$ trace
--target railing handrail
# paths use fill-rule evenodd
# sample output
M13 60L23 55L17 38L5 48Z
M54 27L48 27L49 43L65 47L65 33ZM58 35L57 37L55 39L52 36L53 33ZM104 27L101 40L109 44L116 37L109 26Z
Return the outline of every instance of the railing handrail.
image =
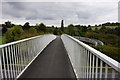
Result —
M113 59L109 57L97 50L82 42L77 39L74 38L66 34L63 35L65 35L79 44L87 49L99 58L104 62L113 68L117 71L120 72L120 63Z
M52 34L47 34L49 35L42 35L29 38L24 39L22 40L16 41L2 45L0 47L0 79L5 78L5 79L10 78L12 78L16 80L18 78L19 78L28 67L39 55L47 46L48 44L49 46L49 43L55 39L56 39L56 36Z
M36 36L28 38L27 38L20 40L12 42L5 44L0 45L0 49L1 48L11 45L19 43L33 39L37 39L36 38L44 36L45 35L38 35L40 36ZM44 34L47 35L52 35L50 34Z

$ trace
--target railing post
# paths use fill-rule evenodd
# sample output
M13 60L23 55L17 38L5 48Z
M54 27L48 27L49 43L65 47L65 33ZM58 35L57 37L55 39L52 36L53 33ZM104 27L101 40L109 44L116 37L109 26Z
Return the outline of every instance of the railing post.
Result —
M77 52L77 54L79 53L80 54L79 69L80 72L77 72L76 75L78 75L79 78L89 78L89 79L90 80L90 78L96 78L96 79L101 78L101 79L104 78L108 78L109 76L108 77L108 72L113 74L111 76L113 79L117 77L115 76L119 76L115 74L118 73L120 73L120 63L111 58L97 50L78 40L70 36L65 34L66 35L62 35L61 39L62 37L62 39L66 49L67 49L68 53L71 56L69 57L73 57L74 56L69 53L73 53L71 49L71 47L72 45L72 48L76 48L78 47L80 49L79 52ZM110 66L111 68L110 70L114 69L113 70L112 72L108 71L108 67L106 66ZM73 65L74 63L74 58L70 58L70 59L72 63ZM75 55L76 53L75 54L76 50L76 49L73 50L75 50L74 53ZM104 68L104 64L105 66L105 71ZM79 74L82 73L84 74ZM98 64L99 62L99 66ZM75 68L74 66L73 68ZM99 72L99 76L98 74Z
M95 77L97 80L98 76L98 58L96 56L96 68Z
M93 54L93 58L92 61L93 59L92 66L92 78L94 78L94 56Z
M14 58L13 47L12 49L13 45L9 46L11 47L11 54L13 66L13 76L14 74L13 79L16 75L15 74L15 62Z
M112 69L112 80L116 80L114 79L115 77L115 71L116 70Z
M3 78L3 69L2 65L3 67L2 60L2 49L0 49L0 77L1 75L0 79L2 80Z
M89 55L90 55L89 51L87 51L87 78L89 78Z
M103 63L100 59L100 78L102 78L102 69Z
M8 78L12 78L10 76L10 69L8 57L8 49L9 48L5 47L5 56L7 61L6 66L7 64L7 72Z
M8 53L9 64L7 65L10 65L10 73L11 77L9 78L13 78L12 70L13 72L12 65L13 65L11 59L11 55L10 46L8 46L8 51L7 55Z
M91 78L91 60L92 54L90 52L90 63L89 67L90 69L89 74L89 78Z
M108 66L109 65L105 64L105 78L107 78L108 74Z

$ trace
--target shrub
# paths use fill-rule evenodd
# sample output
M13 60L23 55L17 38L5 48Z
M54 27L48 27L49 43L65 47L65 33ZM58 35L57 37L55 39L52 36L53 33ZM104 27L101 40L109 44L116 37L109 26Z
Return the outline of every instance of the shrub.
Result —
M14 41L19 40L22 35L23 31L24 32L21 26L15 26L11 28L6 32L6 40L7 38L6 42L10 42Z
M120 51L120 48L110 46L106 45L102 46L94 46L94 48L95 48L103 53L108 56L120 62L120 57L119 59L120 53L119 55Z

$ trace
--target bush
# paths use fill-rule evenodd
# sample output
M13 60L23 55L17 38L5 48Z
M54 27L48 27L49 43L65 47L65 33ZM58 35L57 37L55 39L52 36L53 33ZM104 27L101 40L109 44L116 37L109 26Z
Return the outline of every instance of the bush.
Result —
M119 62L120 62L120 57L119 59L120 53L119 55L120 51L120 48L110 46L106 45L102 46L94 46L94 48L95 48L103 53L108 56L114 59Z
M106 44L108 45L112 45L116 47L119 47L120 49L120 37L116 35L112 34L99 33L91 32L87 32L85 36L91 38L97 39L102 41Z
M6 42L10 42L14 41L19 40L22 35L23 31L24 32L21 26L15 26L11 28L6 32L6 40L7 38Z

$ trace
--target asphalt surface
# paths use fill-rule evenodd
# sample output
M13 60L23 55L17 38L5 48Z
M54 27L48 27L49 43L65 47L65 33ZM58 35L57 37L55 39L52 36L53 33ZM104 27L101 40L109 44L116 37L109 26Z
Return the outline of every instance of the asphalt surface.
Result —
M35 60L26 70L20 77L21 78L76 78L75 74L73 70L72 66L66 51L64 47L63 43L60 37L58 37L48 45L42 52Z

